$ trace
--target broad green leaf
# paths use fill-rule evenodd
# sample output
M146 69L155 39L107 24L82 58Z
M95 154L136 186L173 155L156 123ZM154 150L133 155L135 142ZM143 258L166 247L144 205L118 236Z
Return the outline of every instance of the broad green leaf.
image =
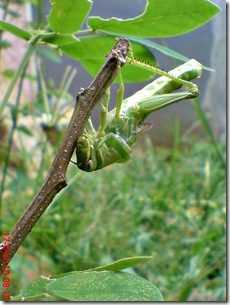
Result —
M27 298L31 297L35 298L35 297L43 295L46 291L46 286L50 281L54 281L42 276L40 277L39 277L30 282L22 289L21 294L23 298Z
M62 298L69 301L162 301L162 296L158 289L150 282L138 276L122 272L104 271L93 271L89 272L77 272L73 274L56 280L48 284L46 289L49 294Z
M90 37L81 38L80 40L70 44L64 45L59 46L62 51L67 55L79 61L92 76L96 75L105 61L106 54L111 50L115 43L114 38L106 36L92 36ZM139 82L148 80L153 77L154 73L148 71L144 69L127 64L122 68L122 77L125 82ZM134 52L134 57L138 59L149 63L153 65L156 65L155 57L153 55L145 46L136 43L132 43L132 47Z
M148 0L143 14L135 18L125 20L116 18L106 19L98 17L90 17L88 20L88 26L92 28L95 32L99 30L108 33L118 33L123 36L128 35L133 35L145 38L168 37L174 36L186 33L195 29L206 23L214 16L222 10L211 2L206 0L163 0L165 1L157 0Z
M189 58L188 58L183 55L168 48L153 42L147 39L132 36L128 36L127 34L126 38L130 40L141 44L147 47L149 47L155 49L168 56L182 61L185 62L189 60ZM203 69L209 71L213 72L216 71L211 68L206 66L203 66ZM116 37L120 36L117 33Z
M61 0L51 0L52 6L51 11L48 17L47 16L48 23L50 27L54 32L62 34L72 34L77 32L82 26L91 9L92 5L92 1L88 0L67 0L69 1Z
M32 36L33 35L29 32L24 30L9 23L5 21L1 21L0 19L0 29L4 31L7 31L14 35L18 37L26 40L30 40Z
M153 256L138 256L136 257L131 257L118 260L110 264L109 264L102 266L97 267L92 269L87 270L85 270L90 272L93 271L99 271L108 270L115 271L119 271L123 269L135 266L138 264L145 262L153 258L151 257ZM71 272L59 274L52 276L52 278L58 278L76 273L77 271L71 271Z
M107 270L118 271L127 268L132 267L143 262L145 262L153 258L151 257L153 256L136 256L138 257L133 257L121 259L114 262L110 264L103 266L97 267L91 270L98 271Z

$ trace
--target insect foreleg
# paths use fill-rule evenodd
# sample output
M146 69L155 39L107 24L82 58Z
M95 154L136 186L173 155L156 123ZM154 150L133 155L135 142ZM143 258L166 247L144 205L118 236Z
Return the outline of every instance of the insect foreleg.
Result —
M167 94L157 95L143 99L137 103L139 107L139 112L146 116L151 113L167 106L185 99L190 99L194 98L198 96L199 92L194 93L187 91L183 92L182 92Z
M97 138L100 138L104 136L105 135L104 128L105 130L106 119L108 111L108 107L110 99L110 88L107 88L105 95L104 101L102 102L101 100L100 104L101 110L101 115L100 124L97 135Z
M116 118L118 119L120 115L120 112L121 108L124 95L124 84L122 79L121 70L119 70L117 75L119 80L119 87L117 91L116 109Z

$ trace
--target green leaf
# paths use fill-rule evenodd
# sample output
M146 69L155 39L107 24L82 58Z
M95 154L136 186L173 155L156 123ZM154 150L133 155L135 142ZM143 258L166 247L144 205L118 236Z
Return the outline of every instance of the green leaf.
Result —
M3 40L1 41L0 42L0 49L5 49L10 47L11 45L7 40Z
M17 130L20 131L25 134L29 136L33 136L33 134L30 129L25 126L19 126L18 125Z
M1 74L8 78L12 78L15 73L15 70L13 69L8 69L4 70ZM32 81L37 81L37 77L34 75L26 73L24 77L27 79L31 80Z
M52 6L50 14L47 18L50 28L57 33L64 34L72 34L77 32L82 26L91 9L92 5L92 1L88 0L70 0L66 1L62 0L51 0Z
M8 5L9 3L7 5L7 1L5 1L5 4L0 4L0 8L5 11L7 11L7 15L9 15L13 17L13 18L17 18L21 16L18 12L10 9ZM15 5L15 9L17 10L17 8Z
M26 40L30 40L32 36L33 35L29 32L24 30L9 23L5 21L1 21L0 19L0 29L11 33L12 34L18 37Z
M146 39L132 36L127 35L126 38L130 40L141 44L147 47L149 47L155 49L168 56L182 61L185 62L189 60L189 58L188 58L183 55L168 48L158 44ZM213 72L216 71L211 68L206 66L202 66L203 70L205 70ZM116 37L120 36L117 33Z
M132 267L140 263L148 261L148 260L152 259L152 256L136 256L138 257L133 257L121 259L116 261L112 263L107 265L94 268L93 271L98 271L107 270L118 271L127 268Z
M183 55L168 48L158 44L152 41L142 38L131 36L124 36L131 41L133 41L141 44L159 51L164 54L170 57L175 58L177 59L185 62L189 60L189 58L188 58ZM116 35L116 37L118 36L120 35Z
M91 269L85 271L99 271L108 270L115 271L119 271L126 268L132 267L136 265L147 261L153 258L152 256L137 256L135 257L131 257L118 260L110 264L102 266L101 266ZM71 272L59 274L52 276L52 278L58 278L66 276L77 272L79 271L71 271Z
M22 289L21 294L23 298L27 298L32 297L34 298L43 295L46 291L46 286L50 281L54 281L42 276L40 277L39 277L29 283Z
M55 280L47 285L47 291L48 293L59 297L69 301L162 301L162 296L158 289L150 282L138 276L122 272L104 271L93 271L89 272L77 272L71 275Z
M148 0L143 14L135 18L125 20L116 18L106 19L98 17L89 17L88 24L94 31L98 31L98 30L109 33L118 33L123 36L128 35L133 35L145 38L168 37L174 36L186 33L195 29L206 23L214 16L222 10L210 1L202 0L166 0L162 1L158 0Z
M113 37L103 36L92 36L90 37L85 37L80 39L80 41L65 45L59 45L60 49L67 55L79 61L92 76L96 75L105 61L105 55L111 50L115 43ZM154 73L148 71L144 69L127 64L122 68L122 77L125 82L139 82L148 80L153 77ZM132 46L134 53L135 58L149 63L156 66L156 60L152 53L144 46L136 43L132 43Z
M128 35L124 36L130 41L138 43L143 45L144 46L152 48L170 57L175 58L184 62L188 61L190 59L183 55L164 46L158 44L154 42L147 39L133 36ZM124 37L115 32L114 37Z
M15 70L13 69L8 69L4 70L1 74L8 78L12 78L15 72Z

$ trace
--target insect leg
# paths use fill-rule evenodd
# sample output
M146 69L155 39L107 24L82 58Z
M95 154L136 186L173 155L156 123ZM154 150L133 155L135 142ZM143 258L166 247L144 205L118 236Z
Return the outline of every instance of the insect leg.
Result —
M182 85L176 82L165 76L161 76L137 92L133 95L125 99L122 104L122 108L126 108L127 109L134 106L137 103L141 103L142 100L146 101L147 100L151 101L152 97L157 95L168 94L182 87ZM192 79L199 78L202 73L202 65L198 62L194 60L190 60L169 72L174 75L178 78L191 81ZM197 96L199 93L198 89L193 91L192 93L190 89L189 91L184 93L185 95L192 96Z
M101 117L99 129L98 128L97 138L100 138L104 136L105 134L104 129L105 131L106 119L108 111L108 107L110 99L110 88L108 87L105 93L105 97L103 103L102 101L100 102L101 112Z
M194 93L187 91L183 91L185 92L181 92L168 94L154 95L151 97L146 98L138 102L139 110L145 117L149 114L160 109L185 99L191 99L197 97L199 92L198 93Z
M131 64L135 66L144 68L145 69L161 75L166 77L171 80L180 84L188 87L190 92L194 93L198 92L198 88L197 85L192 82L182 79L179 78L170 73L168 73L162 70L157 67L150 65L141 61L137 60L133 57L133 52L131 46L129 46L129 51L130 57L127 57L127 61Z
M91 118L90 116L89 119L87 121L87 125L88 131L89 131L93 134L96 132L93 125Z
M120 115L120 112L121 108L124 95L124 84L122 79L121 70L119 70L117 75L119 80L119 87L117 91L116 108L116 118L118 119Z

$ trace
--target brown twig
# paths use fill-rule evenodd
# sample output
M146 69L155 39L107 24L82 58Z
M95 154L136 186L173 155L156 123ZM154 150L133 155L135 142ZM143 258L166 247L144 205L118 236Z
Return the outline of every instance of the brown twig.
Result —
M5 242L1 244L0 252L1 266L1 273L6 267L24 240L50 204L57 193L62 189L67 186L66 177L66 171L77 142L83 131L85 124L98 101L104 96L106 90L111 84L118 72L119 68L125 64L127 52L128 52L129 44L128 40L124 39L119 39L113 48L108 54L105 62L98 74L88 88L80 92L77 96L75 108L63 140L45 181L41 188L29 206L10 233L10 242Z

